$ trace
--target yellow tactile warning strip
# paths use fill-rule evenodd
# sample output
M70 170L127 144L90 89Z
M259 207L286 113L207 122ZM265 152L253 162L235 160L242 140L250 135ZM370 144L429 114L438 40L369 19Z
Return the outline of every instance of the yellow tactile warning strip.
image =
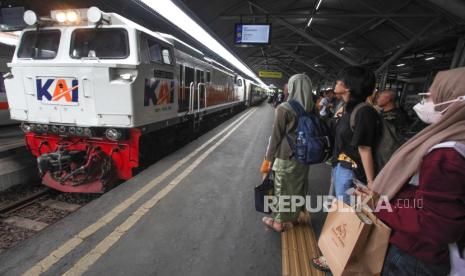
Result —
M325 276L324 272L318 270L312 266L310 262L313 257L319 256L319 252L315 235L311 223L310 217L308 213L303 216L303 212L299 219L299 224L290 229L285 231L281 234L282 252L282 276Z

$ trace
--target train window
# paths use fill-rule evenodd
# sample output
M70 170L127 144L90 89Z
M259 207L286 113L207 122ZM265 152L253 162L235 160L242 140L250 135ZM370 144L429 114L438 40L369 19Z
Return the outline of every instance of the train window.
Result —
M171 57L169 49L164 49L162 50L163 62L165 64L171 64Z
M209 83L211 82L211 73L210 72L206 72L206 82Z
M190 86L191 82L194 82L194 69L186 66L185 69L185 86L188 87Z
M129 55L128 35L126 29L114 28L92 29L86 28L82 28L80 29L76 29L72 34L71 41L70 56L75 59L86 58L113 59L126 59Z
M152 62L156 62L161 63L162 58L161 54L160 45L155 41L149 39L147 40L148 44L150 59Z
M203 83L205 82L204 73L204 72L200 70L196 70L196 77L197 83Z
M47 59L52 59L56 57L59 45L61 34L60 30L42 30L38 31L28 31L23 34L19 49L17 54L18 58Z
M242 87L243 84L242 79L238 79L237 81L237 85L240 87Z

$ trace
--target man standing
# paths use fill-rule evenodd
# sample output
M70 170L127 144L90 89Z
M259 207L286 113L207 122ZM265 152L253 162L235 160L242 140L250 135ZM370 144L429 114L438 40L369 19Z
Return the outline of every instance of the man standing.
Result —
M397 130L399 130L401 134L409 124L407 116L403 110L396 105L396 100L397 96L395 91L390 90L387 90L380 92L377 98L376 102L377 106L382 109L382 115L385 121L390 123L395 126Z
M324 97L319 103L319 112L321 117L324 118L329 118L331 115L331 113L330 109L332 106L332 102L333 94L334 94L332 90L328 90L327 92L326 90Z

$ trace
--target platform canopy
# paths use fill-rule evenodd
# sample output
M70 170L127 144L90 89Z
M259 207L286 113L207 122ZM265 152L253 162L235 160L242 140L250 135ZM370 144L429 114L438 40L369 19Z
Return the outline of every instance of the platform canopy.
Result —
M250 67L257 75L260 70L283 72L283 79L265 79L265 82L282 85L290 75L300 72L306 72L317 83L323 86L332 83L338 71L345 66L352 64L360 64L368 66L378 73L378 77L387 81L406 81L433 76L439 70L450 68L456 53L461 50L457 46L465 32L465 2L458 0L301 0L217 0L213 1L197 0L172 0L195 19ZM62 8L81 8L95 5L106 11L119 13L151 29L170 32L199 47L203 47L181 30L174 28L167 22L138 0L24 0L11 2L45 14L51 9ZM236 23L270 23L272 27L270 45L239 47L234 44L234 31Z

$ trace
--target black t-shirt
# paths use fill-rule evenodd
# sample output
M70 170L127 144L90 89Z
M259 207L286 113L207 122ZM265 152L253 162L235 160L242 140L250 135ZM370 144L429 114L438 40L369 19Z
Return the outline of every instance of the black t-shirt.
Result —
M335 132L335 148L333 154L334 163L336 163L338 156L342 153L346 154L349 157L357 164L357 169L355 170L357 177L361 180L365 180L366 178L358 149L358 146L369 146L374 148L378 135L379 115L375 109L369 106L359 108L355 117L355 124L354 131L351 130L350 125L350 120L351 112L345 112L336 125ZM342 164L350 167L349 164Z

